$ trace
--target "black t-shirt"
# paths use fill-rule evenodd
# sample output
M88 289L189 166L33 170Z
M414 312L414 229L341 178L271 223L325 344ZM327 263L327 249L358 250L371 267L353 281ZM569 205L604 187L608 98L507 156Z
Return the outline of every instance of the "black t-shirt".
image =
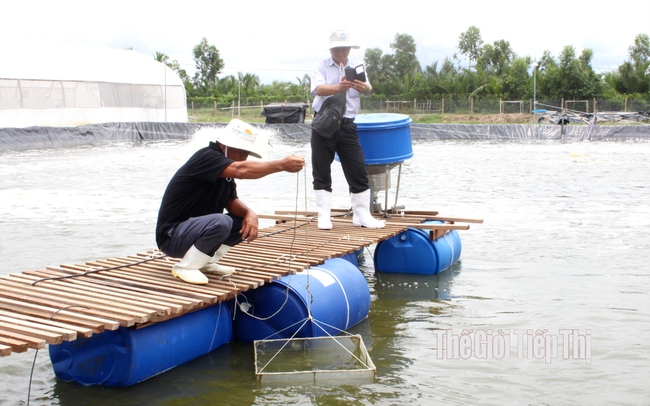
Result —
M234 161L224 156L218 143L210 142L209 146L199 150L177 171L170 181L164 193L158 215L156 230L156 239L158 246L168 237L166 233L171 227L192 217L197 217L209 214L223 213L228 201L237 198L236 185L234 179L219 178L220 173Z

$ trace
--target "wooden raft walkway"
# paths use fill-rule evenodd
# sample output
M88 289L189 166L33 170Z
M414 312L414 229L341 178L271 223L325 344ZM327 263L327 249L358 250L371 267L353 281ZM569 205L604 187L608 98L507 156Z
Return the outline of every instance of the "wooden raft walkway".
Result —
M0 276L0 356L44 348L46 344L54 345L122 327L137 327L164 321L233 298L238 294L322 263L328 259L352 253L405 231L409 227L430 229L434 239L452 229L461 230L470 228L458 222L483 222L479 220L438 217L436 212L410 212L387 219L385 229L371 229L354 227L346 210L332 210L334 229L318 230L313 212L301 213L278 212L274 215L258 215L262 219L276 220L275 226L261 229L258 238L251 243L245 242L233 247L219 263L236 267L238 273L225 277L209 275L210 282L206 285L191 285L171 276L171 269L178 259L168 257L157 251L150 251L127 256L86 262L85 264L50 266L46 268ZM430 225L420 224L428 220L443 220L444 224Z

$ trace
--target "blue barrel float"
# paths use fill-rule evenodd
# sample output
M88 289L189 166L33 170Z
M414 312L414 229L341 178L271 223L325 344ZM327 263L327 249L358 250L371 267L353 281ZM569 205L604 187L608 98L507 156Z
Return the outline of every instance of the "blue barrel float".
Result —
M375 113L371 114L360 114L356 116L355 121L360 142L364 155L366 165L380 165L401 162L413 156L410 129L411 119L408 115L387 113Z
M412 228L408 228L405 232L378 243L375 249L374 258L375 269L380 272L420 274L436 274L449 267L459 259L462 247L458 232L453 230L434 240L430 240L428 231ZM371 188L378 189L372 186L376 176L379 184L385 170L386 165L396 165L413 156L410 132L410 125L412 121L409 116L401 114L379 113L381 114L360 114L355 120L371 183ZM427 223L443 223L439 221L430 221Z
M355 325L367 317L370 305L370 291L366 280L360 270L349 261L341 258L327 259L323 264L293 275L286 276L270 284L242 293L239 297L240 306L246 306L247 312L236 311L233 324L234 334L238 341L248 342L270 339L322 337L329 335L333 336Z
M229 342L232 336L232 327L231 314L227 305L222 303L166 321L137 329L122 327L114 331L106 331L91 337L49 346L50 359L56 376L63 381L75 381L84 385L129 386L142 381L208 353Z
M380 272L420 274L437 274L451 266L461 257L462 246L459 234L456 230L451 230L444 235L434 240L430 240L428 230L409 228L404 232L378 243L375 249L374 258L375 269ZM440 221L428 221L424 223L443 223Z
M413 156L410 132L410 125L412 121L408 115L387 113L375 113L371 114L358 114L355 119L359 140L364 153L365 163L367 166L397 163L401 162ZM335 155L335 159L339 161L338 155Z

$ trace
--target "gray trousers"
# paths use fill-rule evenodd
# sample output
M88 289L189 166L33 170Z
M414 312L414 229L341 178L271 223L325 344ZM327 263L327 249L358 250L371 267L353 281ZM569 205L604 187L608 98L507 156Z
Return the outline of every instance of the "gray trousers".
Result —
M240 232L243 221L242 218L233 216L229 214L219 214L214 214L191 218L183 222L172 228L167 232L170 237L160 248L166 255L176 258L182 258L189 249L194 245L200 251L209 256L213 256L217 249L223 244L234 246L242 241Z

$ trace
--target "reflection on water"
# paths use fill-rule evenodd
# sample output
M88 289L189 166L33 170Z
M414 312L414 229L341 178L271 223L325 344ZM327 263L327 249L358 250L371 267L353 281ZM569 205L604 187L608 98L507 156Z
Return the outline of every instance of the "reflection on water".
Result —
M398 203L410 210L437 210L448 216L482 218L486 221L460 232L463 248L460 262L437 276L374 274L371 248L365 251L359 265L373 294L369 317L350 331L361 335L378 372L374 382L361 385L289 385L270 388L255 384L252 344L233 343L135 386L124 388L84 387L55 379L46 350L38 354L32 387L31 405L59 405L296 404L488 404L519 403L578 404L643 404L650 396L645 380L650 376L650 272L647 253L650 249L650 142L615 142L566 143L539 141L419 141L414 143L414 157L404 162ZM135 253L154 247L153 230L160 198L171 175L206 140L154 142L0 153L0 253L3 259L0 274ZM437 358L436 330L446 329L460 335L463 331L532 329L554 334L566 328L590 331L593 338L591 361L556 359L549 363L531 358L450 360ZM272 180L238 181L238 190L244 201L260 213L315 207L309 174L272 174ZM26 397L33 352L0 358L3 394L0 404L20 404ZM335 164L333 207L347 208L351 203L340 167ZM271 158L295 152L309 157L309 144L303 141L275 142Z

